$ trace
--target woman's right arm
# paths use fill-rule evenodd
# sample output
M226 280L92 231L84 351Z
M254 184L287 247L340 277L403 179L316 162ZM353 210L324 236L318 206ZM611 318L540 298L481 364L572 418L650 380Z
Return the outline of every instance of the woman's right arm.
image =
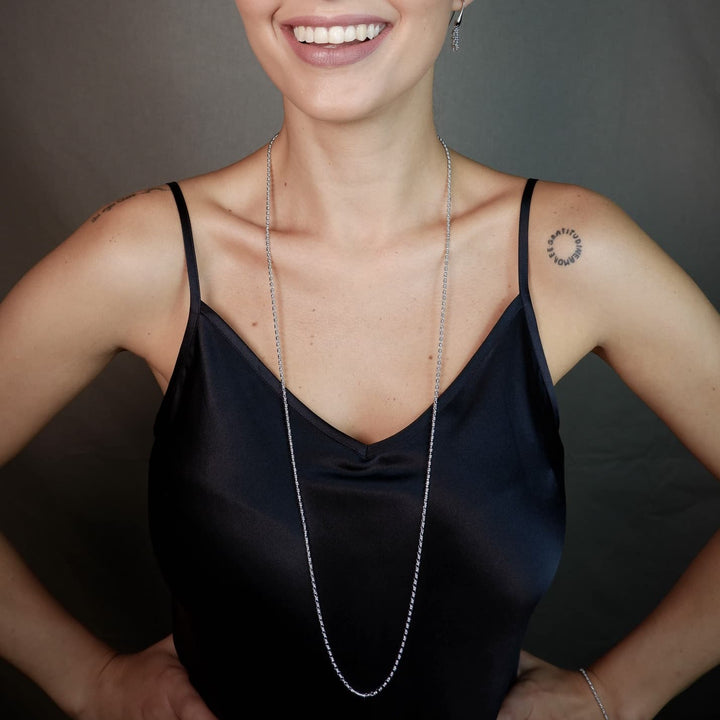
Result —
M36 266L14 287L0 307L0 463L11 459L71 399L97 375L118 352L126 348L145 358L158 373L178 349L188 303L179 221L167 187L166 192L142 193L87 222ZM141 717L149 712L156 718L213 719L190 685L169 638L137 655L120 656L86 630L49 595L0 534L0 654L37 683L69 716L90 720Z

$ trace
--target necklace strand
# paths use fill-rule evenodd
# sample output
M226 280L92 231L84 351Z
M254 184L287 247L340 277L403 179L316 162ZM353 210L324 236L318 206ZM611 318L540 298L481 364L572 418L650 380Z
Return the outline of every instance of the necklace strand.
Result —
M447 169L445 247L444 252L440 318L428 454L418 544L415 560L408 610L398 651L388 674L376 688L367 692L359 691L350 684L340 669L331 647L322 612L316 580L304 507L298 476L288 404L283 357L280 336L275 282L270 243L272 173L272 147L279 133L268 142L267 153L265 226L265 241L268 277L278 369L291 466L304 541L311 585L317 617L324 644L331 664L340 681L351 693L364 698L374 697L384 690L395 675L405 649L415 605L425 532L434 444L445 332L452 203L452 164L449 150L444 140L438 136L446 155Z

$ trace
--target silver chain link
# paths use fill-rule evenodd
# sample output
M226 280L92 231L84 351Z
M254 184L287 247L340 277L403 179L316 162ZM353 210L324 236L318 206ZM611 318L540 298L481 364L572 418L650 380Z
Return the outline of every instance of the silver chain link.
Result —
M266 197L265 220L265 240L268 276L279 376L291 465L305 546L308 568L317 617L324 644L333 669L343 684L351 693L364 698L374 697L386 688L395 674L405 649L415 604L426 524L432 464L445 332L452 203L452 164L450 152L444 140L438 136L446 155L447 164L446 217L446 231L442 283L441 308L428 454L419 536L408 610L398 651L389 673L379 686L368 692L359 691L350 684L340 669L333 653L324 621L317 587L303 500L298 476L289 411L283 357L280 336L276 294L276 286L273 268L270 239L272 171L271 151L279 133L272 138L267 147Z

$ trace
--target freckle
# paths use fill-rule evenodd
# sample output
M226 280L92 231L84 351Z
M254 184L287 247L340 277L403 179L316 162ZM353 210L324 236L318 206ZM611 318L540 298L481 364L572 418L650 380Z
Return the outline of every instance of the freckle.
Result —
M432 360L433 359L432 355L428 355L428 360Z
M253 327L257 327L258 325L258 321L253 321L252 324Z

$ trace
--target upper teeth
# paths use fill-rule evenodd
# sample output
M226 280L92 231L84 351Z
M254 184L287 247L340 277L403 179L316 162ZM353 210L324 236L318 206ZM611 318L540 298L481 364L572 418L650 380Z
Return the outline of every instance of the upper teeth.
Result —
M336 45L354 41L362 41L375 38L386 27L385 23L360 25L323 27L299 26L292 28L297 41L308 43Z

